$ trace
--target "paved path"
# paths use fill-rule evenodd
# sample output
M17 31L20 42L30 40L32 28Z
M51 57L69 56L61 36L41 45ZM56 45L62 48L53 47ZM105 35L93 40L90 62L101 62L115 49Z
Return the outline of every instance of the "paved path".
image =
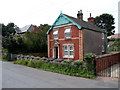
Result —
M32 68L28 67L15 64L14 64L10 62L2 62L2 88L118 88L118 82L116 81L111 81L107 80L107 81L100 79L102 80L94 80L86 79L78 77L74 77L66 75L59 74L45 71ZM1 66L0 68L1 70Z

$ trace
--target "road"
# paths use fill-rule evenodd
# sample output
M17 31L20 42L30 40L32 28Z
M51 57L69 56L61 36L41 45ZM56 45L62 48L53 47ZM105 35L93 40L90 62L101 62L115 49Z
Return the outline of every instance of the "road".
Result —
M12 62L0 62L1 63L2 63L2 88L118 88L118 83L117 81L103 80L93 80L77 77L70 76L66 75L59 74L51 72L40 70L28 67L20 65L14 64ZM0 65L0 69L1 71L1 67Z

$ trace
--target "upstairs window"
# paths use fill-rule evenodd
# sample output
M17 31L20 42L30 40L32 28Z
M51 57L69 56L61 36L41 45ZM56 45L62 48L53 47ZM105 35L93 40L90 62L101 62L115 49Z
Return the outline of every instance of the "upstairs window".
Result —
M70 28L66 28L65 31L65 37L66 39L70 39L71 37Z
M102 52L104 52L105 51L104 46L103 44L102 46Z
M58 30L55 30L53 33L54 39L57 40L58 38Z

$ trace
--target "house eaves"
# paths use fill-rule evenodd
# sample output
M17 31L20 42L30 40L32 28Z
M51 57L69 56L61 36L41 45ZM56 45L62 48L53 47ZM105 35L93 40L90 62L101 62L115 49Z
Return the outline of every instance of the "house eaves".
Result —
M51 30L52 30L54 26L57 26L65 24L71 23L76 26L80 29L93 31L102 33L106 33L105 30L102 29L97 26L96 25L89 22L86 22L86 21L75 18L62 13L61 13L53 24L47 32L48 35Z

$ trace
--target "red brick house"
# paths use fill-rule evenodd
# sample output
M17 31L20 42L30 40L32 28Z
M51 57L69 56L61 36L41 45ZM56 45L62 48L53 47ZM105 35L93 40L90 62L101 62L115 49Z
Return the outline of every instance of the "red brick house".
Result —
M94 19L95 18L91 17L91 13L90 16L87 22L83 20L83 14L81 9L79 12L78 10L77 18L72 17L62 13L60 14L54 23L48 31L47 33L48 39L48 57L55 58L66 59L79 60L83 60L85 52L86 53L94 53L98 55L99 55L106 52L106 44L105 39L106 39L104 30L101 29L94 24Z

